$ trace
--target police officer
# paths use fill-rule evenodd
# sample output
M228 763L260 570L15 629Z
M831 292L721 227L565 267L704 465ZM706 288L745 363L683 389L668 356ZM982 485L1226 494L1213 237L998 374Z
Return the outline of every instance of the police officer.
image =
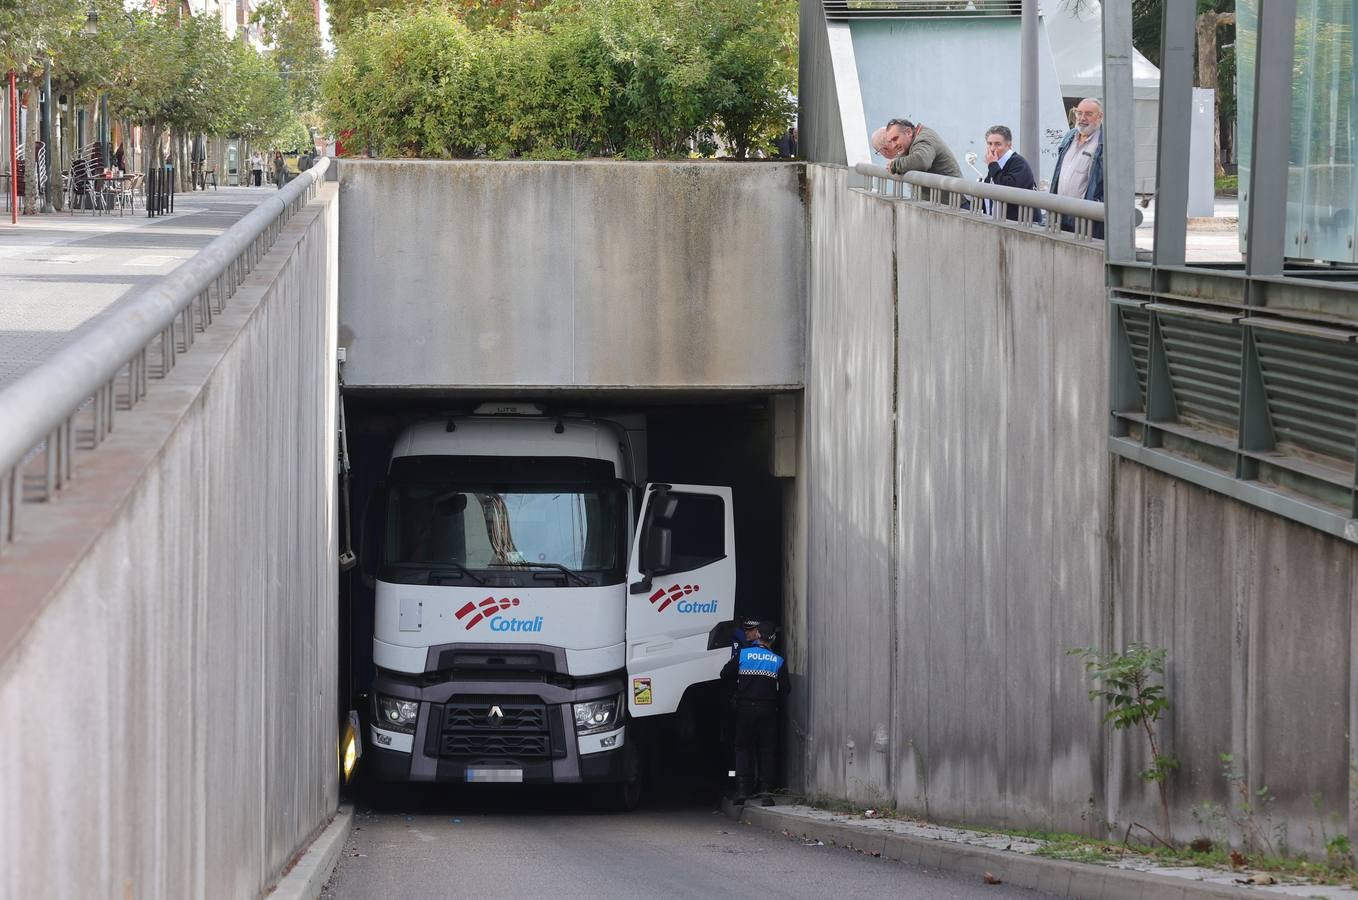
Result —
M746 647L754 646L757 641L760 622L755 619L747 618L734 623L731 635L731 654L733 658L737 656L740 650Z
M758 625L758 639L755 646L744 648L723 667L722 678L729 683L734 680L737 718L735 742L737 782L735 803L744 803L754 787L763 796L762 805L771 807L773 800L768 795L774 785L777 757L779 704L788 691L788 677L785 660L771 649L777 634L776 624L763 622Z

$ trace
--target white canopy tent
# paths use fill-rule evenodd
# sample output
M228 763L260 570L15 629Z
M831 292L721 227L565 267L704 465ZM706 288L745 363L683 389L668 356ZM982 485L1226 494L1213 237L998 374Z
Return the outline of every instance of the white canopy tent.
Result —
M1103 97L1102 61L1101 6L1099 0L1044 0L1043 20L1061 84L1062 95L1066 98ZM1134 48L1132 56L1136 143L1135 189L1140 195L1154 193L1160 76L1159 69Z

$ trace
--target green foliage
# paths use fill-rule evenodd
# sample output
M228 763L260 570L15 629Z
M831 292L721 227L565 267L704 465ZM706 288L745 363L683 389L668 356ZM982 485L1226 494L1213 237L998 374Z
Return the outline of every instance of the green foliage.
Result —
M231 60L228 77L224 86L227 102L222 110L216 133L243 138L252 143L260 141L269 142L290 123L297 122L291 112L288 92L280 75L274 65L243 43L233 41L229 49Z
M301 115L316 109L319 99L319 85L326 63L318 26L315 19L311 0L263 0L255 8L251 21L261 26L265 41L271 48L270 57L285 82L293 109Z
M1157 721L1169 705L1162 686L1153 682L1153 677L1163 675L1167 650L1154 649L1140 642L1129 645L1123 652L1105 652L1092 648L1077 648L1069 652L1081 657L1088 676L1097 683L1089 692L1090 699L1103 699L1109 705L1104 718L1116 729L1123 729Z
M72 35L79 31L85 20L85 4L77 0L0 0L0 74L10 70L30 74L41 69L43 58Z
M548 4L519 2L506 18L474 23L458 8L402 8L382 10L350 24L322 87L322 109L332 129L384 156L562 158L617 155L632 158L687 156L692 145L711 155L720 137L737 157L769 146L788 126L796 77L794 0L561 0Z
M1167 651L1162 648L1152 648L1141 642L1134 642L1121 651L1102 651L1095 648L1076 648L1067 652L1082 659L1086 673L1095 683L1088 696L1106 703L1104 718L1115 730L1140 728L1146 737L1151 765L1137 774L1145 783L1158 785L1166 834L1169 829L1169 808L1165 784L1170 774L1179 768L1178 759L1162 753L1157 724L1169 707L1163 685L1157 682L1164 674Z

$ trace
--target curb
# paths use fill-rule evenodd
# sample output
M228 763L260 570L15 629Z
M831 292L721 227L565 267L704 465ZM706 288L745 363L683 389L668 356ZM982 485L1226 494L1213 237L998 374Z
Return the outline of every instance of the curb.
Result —
M268 895L269 900L316 900L335 868L341 851L351 831L353 819L353 808L349 805L342 806L329 824L306 849L296 863Z
M803 817L780 812L777 807L745 807L738 816L741 822L774 831L868 853L881 858L974 876L979 882L987 872L1007 884L1080 900L1211 900L1267 897L1273 892L1201 882L1091 864L1084 864L912 836L857 828L850 824L809 821Z

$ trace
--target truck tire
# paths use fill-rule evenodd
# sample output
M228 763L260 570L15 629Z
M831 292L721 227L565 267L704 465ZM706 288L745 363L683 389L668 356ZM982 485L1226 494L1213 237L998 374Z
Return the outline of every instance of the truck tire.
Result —
M634 749L627 754L625 765L627 776L623 781L607 785L601 796L601 807L604 811L614 813L623 813L635 811L642 803L645 787L645 775L644 754L634 745L628 745Z

